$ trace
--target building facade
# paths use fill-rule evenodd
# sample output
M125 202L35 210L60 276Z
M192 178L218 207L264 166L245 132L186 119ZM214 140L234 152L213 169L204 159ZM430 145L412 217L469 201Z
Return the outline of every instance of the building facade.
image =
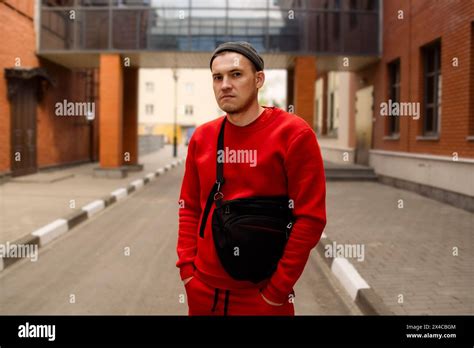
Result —
M0 23L4 32L10 33L2 48L2 89L11 91L7 101L1 101L2 114L0 171L20 176L51 165L77 163L98 159L100 172L122 177L128 169L138 167L138 143L139 123L138 118L139 68L208 69L209 55L216 46L222 42L244 40L253 44L263 55L267 69L287 69L288 110L294 112L312 125L314 116L315 79L322 73L342 67L344 58L351 58L350 71L355 71L376 61L380 52L380 6L378 0L359 0L348 3L334 0L322 1L297 0L293 1L245 0L236 2L211 0L39 0L28 2L9 0L1 2L2 16L6 19ZM66 105L90 103L94 106L93 118L89 121L86 114L67 109L67 114L59 116L55 105L62 102ZM22 98L30 101L28 110L21 113L28 116L27 122L13 123L20 119L15 113ZM32 85L23 93L15 94L24 83L27 79ZM184 115L198 113L184 104ZM27 168L16 168L19 163L27 163Z
M79 69L73 70L36 56L37 39L36 32L38 3L34 1L8 0L0 2L0 20L2 31L0 56L0 176L13 176L34 173L39 169L64 164L80 163L96 160L98 155L97 134L98 110L97 106L94 120L88 120L85 115L59 116L56 112L56 104L65 102L98 102L96 86L96 72L92 69Z
M374 86L373 101L374 105L373 144L370 154L370 164L383 180L395 182L402 186L414 186L423 191L432 191L433 196L445 196L446 200L455 200L462 206L471 205L474 194L474 13L474 1L425 1L396 1L384 2L383 17L383 55L381 61L359 73L361 79ZM386 116L388 104L392 104L392 115ZM398 114L394 102L399 102Z
M383 182L414 190L473 211L474 178L474 1L415 1L396 0L383 2L382 19L383 48L380 60L354 72L341 73L342 68L337 73L320 71L315 86L315 128L318 133L323 155L326 160L341 163L357 163L372 166Z
M175 83L173 75L173 69L140 69L139 76L139 134L165 135L165 141L171 142L173 138L175 117L175 105L176 107L176 119L178 134L178 143L185 142L196 126L211 120L223 114L215 101L212 85L211 75L209 69L176 69L176 97L175 93Z
M165 142L171 143L174 135L175 112L174 108L176 104L176 118L178 143L186 143L197 126L223 115L224 113L219 107L215 99L211 72L209 69L176 69L176 92L175 90L174 69L139 69L139 100L138 104L139 120L139 135L165 135ZM286 70L265 70L265 85L259 90L259 101L261 105L286 108Z

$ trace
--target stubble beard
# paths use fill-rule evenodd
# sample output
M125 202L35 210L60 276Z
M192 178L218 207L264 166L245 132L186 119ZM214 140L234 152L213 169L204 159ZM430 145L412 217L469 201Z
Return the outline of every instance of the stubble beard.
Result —
M253 100L253 97L249 97L246 101L237 105L235 104L229 104L225 103L222 105L220 105L220 108L225 112L230 115L234 114L238 114L243 112L248 109L248 108L251 104Z

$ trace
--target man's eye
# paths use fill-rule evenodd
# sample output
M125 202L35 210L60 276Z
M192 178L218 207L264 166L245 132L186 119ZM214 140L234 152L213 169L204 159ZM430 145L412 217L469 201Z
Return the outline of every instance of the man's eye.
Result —
M241 76L241 73L237 72L233 74L234 77L238 77Z
M221 80L222 77L220 76L214 76L214 80Z

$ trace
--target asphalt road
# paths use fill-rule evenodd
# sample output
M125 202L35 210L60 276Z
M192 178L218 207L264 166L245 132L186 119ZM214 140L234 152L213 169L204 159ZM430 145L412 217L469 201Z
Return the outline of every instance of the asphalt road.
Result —
M40 250L37 262L22 260L0 273L0 314L67 314L90 314L119 315L123 314L146 315L187 315L187 305L180 300L185 293L176 266L176 255L178 199L184 165L171 170L125 200L116 203ZM314 251L302 276L295 287L296 315L361 314L352 304L343 290Z

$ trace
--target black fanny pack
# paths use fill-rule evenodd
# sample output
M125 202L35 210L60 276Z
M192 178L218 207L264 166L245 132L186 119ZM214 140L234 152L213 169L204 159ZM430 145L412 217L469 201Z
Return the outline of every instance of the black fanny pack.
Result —
M217 167L216 182L210 192L202 218L200 230L200 237L204 237L204 231L212 204L216 205L212 218L212 230L215 247L222 266L231 277L237 280L245 280L257 283L268 278L273 274L282 255L293 225L293 219L289 203L289 198L285 196L255 197L230 200L225 201L221 189L224 183L223 170L223 164L216 159ZM218 151L223 149L224 129L227 118L224 118L219 134L217 147Z

